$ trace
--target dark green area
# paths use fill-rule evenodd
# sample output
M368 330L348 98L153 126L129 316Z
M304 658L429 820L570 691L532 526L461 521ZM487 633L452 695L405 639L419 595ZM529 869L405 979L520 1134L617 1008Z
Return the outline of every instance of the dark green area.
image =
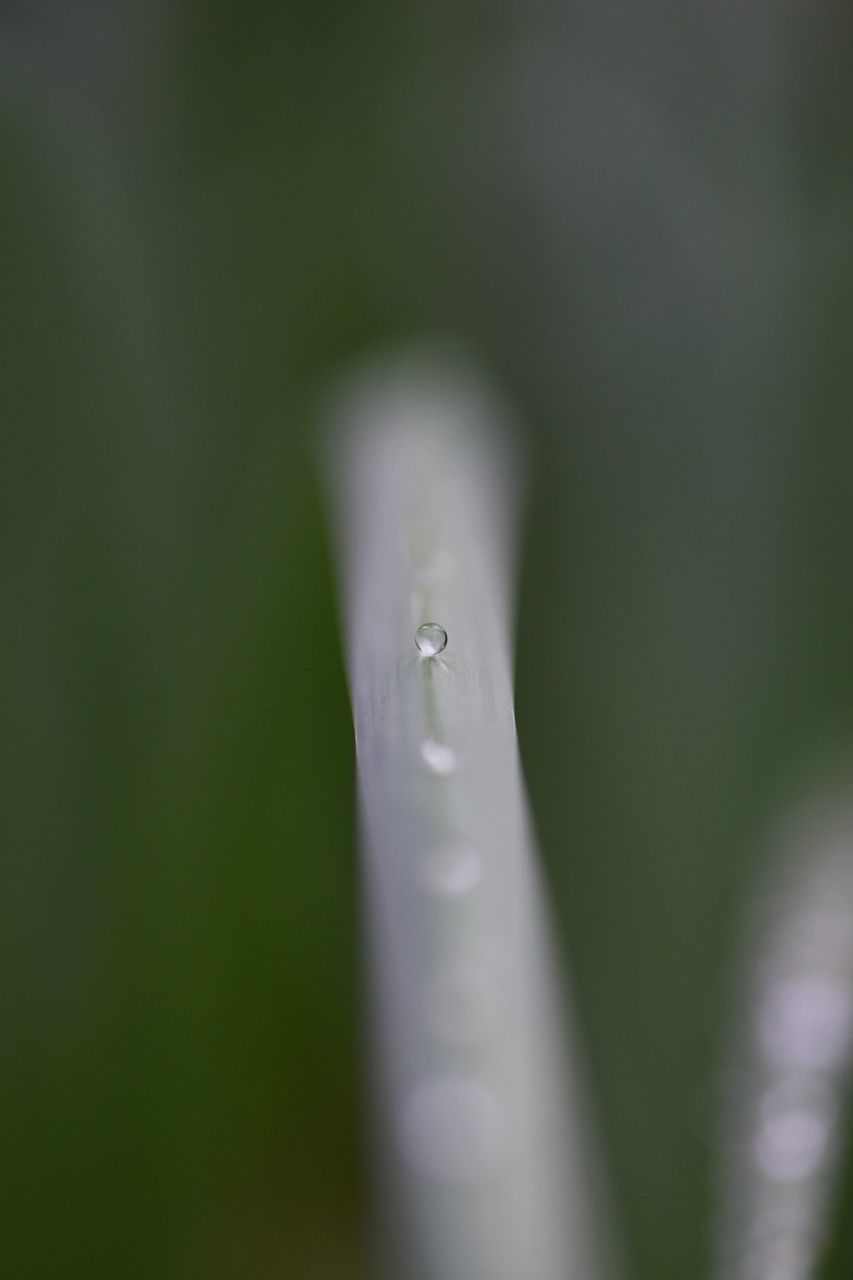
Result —
M847 752L853 708L853 87L850 14L840 5L596 5L439 3L52 3L0 5L0 889L2 978L0 1272L18 1280L108 1277L338 1280L363 1274L366 1238L360 1128L352 746L322 501L313 468L314 396L329 373L379 342L443 330L463 337L515 398L530 445L530 498L520 618L519 724L533 801L582 1019L627 1248L638 1280L683 1280L705 1273L711 1224L712 1157L689 1122L694 1098L722 1060L720 1009L751 864L769 820L824 761ZM853 1228L843 1210L826 1278L851 1275Z

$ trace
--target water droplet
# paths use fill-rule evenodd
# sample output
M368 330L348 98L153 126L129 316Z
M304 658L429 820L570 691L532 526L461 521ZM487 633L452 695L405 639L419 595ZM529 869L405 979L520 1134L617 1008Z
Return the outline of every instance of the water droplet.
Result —
M421 884L426 891L437 896L457 897L467 894L480 883L483 875L483 862L478 850L470 845L461 843L436 846L426 854L418 869L418 876Z
M769 991L761 1012L759 1029L763 1048L770 1059L779 1065L809 1069L830 1069L839 1065L847 1056L853 1036L853 1006L849 992L845 986L832 980L820 978L800 978L780 982Z
M809 1075L799 1076L791 1074L782 1078L779 1083L766 1092L760 1102L761 1126L757 1137L755 1154L759 1165L766 1176L780 1182L798 1181L813 1174L827 1155L837 1105L833 1094L820 1079Z
M811 1241L793 1235L779 1237L756 1243L743 1258L736 1274L744 1280L813 1280L815 1259L817 1251ZM727 1271L726 1276L735 1273Z
M451 747L432 738L423 741L421 745L421 756L425 763L432 772L440 776L448 776L454 772L458 763L456 754Z
M446 630L436 623L427 622L419 626L415 634L415 644L420 653L425 657L431 658L442 652L447 646L448 638Z
M757 1140L756 1154L760 1167L769 1178L782 1182L796 1181L811 1175L821 1163L827 1146L828 1133L823 1118L807 1111L793 1111L780 1115L764 1126Z
M403 1153L410 1164L418 1173L442 1183L462 1184L474 1181L490 1172L500 1152L503 1125L500 1108L492 1092L477 1080L463 1077L440 1076L423 1081L414 1087L404 1101L400 1117L400 1142Z

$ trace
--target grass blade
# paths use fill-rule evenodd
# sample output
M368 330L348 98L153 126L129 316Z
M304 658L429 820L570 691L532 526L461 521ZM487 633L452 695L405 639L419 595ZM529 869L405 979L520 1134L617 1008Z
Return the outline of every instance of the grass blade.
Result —
M775 833L772 859L764 870L761 893L750 914L751 933L741 969L743 1005L724 1095L714 1280L750 1280L757 1276L787 1280L811 1280L829 1244L831 1218L835 1203L853 1061L853 807L848 786L826 785Z
M513 705L511 630L518 469L501 407L463 361L422 350L369 370L342 389L332 412L332 478L344 592L347 659L355 722L378 1136L380 1203L394 1258L391 1273L434 1280L613 1280L613 1259L604 1267L595 1233L596 1175L582 1112L576 1053L566 1055L550 940L520 766ZM414 633L425 622L447 630L447 647L431 658L418 653Z

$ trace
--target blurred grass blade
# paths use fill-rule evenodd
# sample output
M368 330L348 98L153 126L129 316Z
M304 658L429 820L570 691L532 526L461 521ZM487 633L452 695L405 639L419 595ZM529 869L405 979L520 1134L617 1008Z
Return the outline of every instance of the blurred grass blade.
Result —
M773 860L765 871L761 895L750 916L754 929L743 969L745 1003L724 1099L721 1178L715 1280L752 1280L757 1277L811 1280L829 1242L829 1227L840 1160L853 1047L853 802L848 789L826 788L795 814L774 839Z
M439 1280L613 1280L614 1266L601 1264L593 1176L575 1054L566 1055L549 938L520 767L513 707L511 621L518 473L501 407L467 365L450 354L423 350L369 369L343 388L332 410L331 467L344 590L346 644L356 735L378 1140L378 1182L383 1233L393 1256L391 1275ZM446 649L426 657L415 646L416 629L427 622L447 631ZM439 648L444 637L436 630L426 648Z

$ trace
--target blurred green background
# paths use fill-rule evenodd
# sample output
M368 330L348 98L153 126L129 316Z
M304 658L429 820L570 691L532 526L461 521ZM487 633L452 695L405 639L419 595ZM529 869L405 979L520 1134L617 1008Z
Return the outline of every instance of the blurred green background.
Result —
M607 1159L632 1272L640 1280L686 1280L708 1270L714 1156L690 1117L723 1052L727 983L743 895L768 822L823 760L847 749L853 708L853 163L853 13L835 0L632 5L460 0L293 4L259 0L4 0L0 5L0 625L2 1005L0 1272L16 1280L100 1276L192 1280L363 1277L368 1238L360 1115L357 912L352 743L324 511L312 455L318 393L337 369L377 345L438 330L463 337L514 399L525 425L531 472L520 609L518 715L529 784L588 1050ZM853 1220L842 1200L826 1278L853 1271Z

